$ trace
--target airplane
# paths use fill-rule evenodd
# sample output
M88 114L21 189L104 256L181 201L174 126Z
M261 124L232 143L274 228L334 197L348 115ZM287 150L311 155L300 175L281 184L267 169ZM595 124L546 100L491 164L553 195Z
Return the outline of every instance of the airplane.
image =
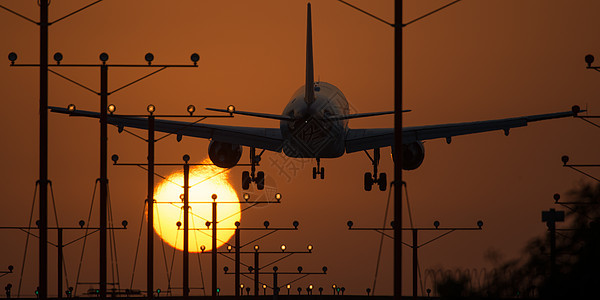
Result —
M242 171L242 189L247 190L252 182L256 183L258 191L264 189L264 172L256 170L264 151L282 152L289 157L316 159L316 165L313 169L313 179L324 178L324 168L320 164L321 158L336 158L348 153L365 151L373 166L373 172L364 173L364 189L369 192L376 183L382 192L387 188L387 173L379 173L380 149L386 147L394 147L394 128L351 129L348 125L349 120L360 118L393 114L394 111L363 113L349 113L348 101L339 88L329 83L314 80L311 9L310 2L307 7L307 24L305 84L295 92L281 114L274 114L236 110L232 104L225 109L207 108L207 110L276 120L280 121L279 128L246 127L184 122L160 119L155 120L155 131L176 134L178 142L184 136L209 139L208 153L211 160L216 166L223 168L231 168L237 165L242 155L243 147L249 147L251 171ZM406 127L402 128L402 166L404 170L415 170L422 164L425 154L423 141L427 140L445 138L448 144L454 136L501 130L507 135L512 128L527 126L529 122L576 116L582 110L577 106L573 106L571 111L472 122ZM147 118L112 115L108 116L107 122L118 127L120 133L124 127L148 129ZM77 110L73 104L67 108L50 107L52 112L95 118L99 118L100 114L96 112ZM373 157L369 154L368 150L373 150ZM258 148L262 150L259 154L255 153Z

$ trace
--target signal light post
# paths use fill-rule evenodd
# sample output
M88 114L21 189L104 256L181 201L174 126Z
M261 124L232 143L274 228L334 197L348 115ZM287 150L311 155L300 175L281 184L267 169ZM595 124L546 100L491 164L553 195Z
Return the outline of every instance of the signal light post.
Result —
M296 230L299 224L297 220L293 222L293 228L269 228L270 223L266 220L264 223L265 228L240 228L240 222L235 222L236 228L219 228L219 230L234 230L235 248L235 263L236 274L234 286L235 296L239 298L240 294L237 288L240 284L240 260L241 248L245 246L277 231L284 230ZM212 271L212 280L213 296L216 295L217 281L217 276L216 272L217 268L217 253L216 240L217 230L216 225L218 222L216 218L217 204L252 204L250 206L242 210L242 211L250 208L258 204L263 204L280 203L282 196L279 192L274 195L275 201L249 201L250 195L246 193L243 196L245 202L239 202L235 201L231 202L216 202L212 201L213 217L212 222L206 222L207 228L193 228L192 230L212 230L212 247L211 251ZM244 245L240 245L240 234L242 230L269 230L271 232ZM202 253L204 253L204 247L201 247ZM197 203L208 203L206 202L194 202ZM222 252L226 254L230 252ZM211 228L211 223L214 226Z
M173 132L167 133L163 136L157 139L155 137L155 121L156 117L171 118L198 118L198 122L202 121L208 118L230 118L233 116L227 115L194 115L195 109L195 105L188 105L187 109L188 115L155 115L156 107L152 104L148 104L147 109L148 115L131 115L115 114L116 106L109 105L111 113L110 120L118 123L119 118L123 122L135 122L136 125L140 125L144 122L147 122L148 137L144 140L148 145L148 160L147 164L117 164L118 156L113 155L112 160L115 165L124 165L147 166L147 199L146 197L148 223L147 224L147 291L150 299L153 294L153 260L154 256L153 252L154 234L153 229L154 191L155 161L155 143L173 134L177 134L177 140L180 141L181 137L178 132L186 128L188 125L182 125L178 128L172 128ZM70 105L67 109L70 115L87 115L83 112L78 112L74 105ZM149 52L146 56L146 60L150 63L154 56ZM119 128L119 133L123 131L123 125L117 125ZM192 61L197 62L198 57L193 55ZM189 164L187 173L189 175ZM144 139L136 135L134 136ZM174 164L166 164L170 166ZM145 117L147 121L143 120Z
M183 279L183 297L186 298L189 296L189 238L188 234L189 228L189 222L188 218L189 210L189 166L209 165L213 164L193 163L189 163L190 157L187 153L182 158L185 163L157 163L151 162L152 166L182 166L184 174L184 184L183 202L184 224L183 222L184 230L183 273L182 275ZM143 166L147 164L139 163L118 163L119 156L115 154L112 157L113 165L128 166ZM149 219L148 234L153 234L153 227L149 227L153 224L153 221ZM152 207L149 202L154 202L153 195L153 189L152 191L152 197L153 201L148 201L148 207ZM150 265L147 268L153 268L153 261L149 261ZM152 190L153 188L153 178L151 183L150 176L149 176L149 184L152 184ZM153 290L149 290L149 298L153 294ZM173 202L160 202L163 203L175 203ZM149 249L153 247L153 245L149 245ZM155 175L154 171L151 175Z
M246 275L255 275L255 296L259 296L259 282L257 278L258 274L273 275L273 279L271 288L274 296L278 296L282 287L288 287L288 296L289 294L289 290L291 287L291 283L306 277L310 275L326 275L328 268L325 266L322 267L322 272L303 272L303 268L300 266L297 268L298 272L280 272L277 266L273 266L273 272L259 272L260 269L270 265L274 263L283 259L282 258L258 268L256 262L254 267L248 267L248 272L244 272L239 274ZM300 275L302 276L283 285L279 286L278 283L278 275ZM266 289L270 287L265 284L262 285L264 295L266 295ZM228 273L229 269L228 267L224 267L224 274L231 274L233 273ZM267 255L267 253L274 254L281 254L281 252L261 252ZM311 253L309 252L290 252L287 254L302 253ZM256 258L258 251L254 252L243 252L249 254L255 253ZM241 291L244 287L243 284L238 286ZM312 285L308 290L312 291ZM322 288L320 288L320 293L322 293Z
M63 248L100 230L100 227L88 227L84 228L85 223L82 219L79 223L80 227L47 227L48 230L57 230L57 242L56 244L49 242L47 243L54 246L57 248L57 299L62 299L62 295L63 271L62 267L63 263ZM95 230L71 241L67 243L63 243L63 230L89 230ZM38 227L5 226L0 227L0 230L7 229L15 229L23 231L28 234L35 236L28 230L39 229L42 223L38 220L37 222ZM122 222L122 227L109 227L108 230L120 230L127 229L128 222L124 219ZM0 271L0 277L13 272L13 266L8 266L9 272ZM67 296L70 296L70 287L67 291ZM37 290L39 297L40 289Z
M107 53L101 53L99 57L101 64L60 64L64 56L59 52L54 54L55 64L48 64L46 54L46 67L100 67L100 91L96 91L57 72L49 69L46 70L93 93L100 96L100 109L99 113L100 125L100 208L100 240L99 271L100 297L106 298L107 274L107 210L108 189L107 166L107 139L108 113L113 114L116 109L115 104L108 105L108 96L168 68L193 67L197 67L199 56L195 53L191 55L192 65L152 65L154 58L153 53L148 53L144 56L148 64L107 64L109 57ZM158 68L158 70L152 72L131 82L112 91L108 91L108 73L109 67L124 68ZM40 66L39 64L16 64L17 55L13 52L8 55L11 62L11 66L27 67ZM76 115L75 106L70 104L68 112L72 115ZM45 217L40 219L42 223L42 228L48 225ZM65 112L60 108L52 108L52 111ZM153 276L153 271L149 269L148 276ZM46 110L45 114L47 119L47 102L44 108ZM43 190L45 185L42 181L41 188ZM47 204L41 202L40 207ZM153 292L149 292L150 298Z
M347 224L349 230L365 230L376 231L389 238L394 239L395 237L385 233L385 231L393 230L412 231L412 244L402 243L404 245L412 248L412 258L413 256L412 265L412 290L414 299L418 299L418 284L417 280L418 274L418 249L455 231L478 230L482 230L483 221L479 220L477 223L477 227L440 227L440 221L434 221L434 227L395 228L395 222L391 222L391 228L359 228L353 227L353 221L348 221ZM421 244L418 243L418 231L446 231L446 232Z
M453 5L462 0L455 0L441 7L423 15L406 23L403 20L403 0L394 0L394 23L388 22L349 3L343 0L338 1L379 21L394 28L394 134L393 145L392 149L394 160L394 183L402 183L402 160L403 144L402 139L403 125L403 115L402 117L403 105L402 97L403 89L403 74L402 70L403 60L403 28ZM402 286L402 255L401 251L402 245L402 230L399 228L393 232L394 241L393 260L393 296L395 300L401 300ZM393 218L401 227L402 221L402 187L401 186L394 189L394 205Z

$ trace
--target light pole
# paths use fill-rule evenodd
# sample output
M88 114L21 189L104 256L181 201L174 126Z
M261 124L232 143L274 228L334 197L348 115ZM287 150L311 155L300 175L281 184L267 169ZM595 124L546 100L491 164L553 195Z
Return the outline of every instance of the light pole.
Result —
M148 64L108 64L109 55L105 52L99 55L100 64L60 64L64 56L59 52L54 54L55 64L47 64L47 49L46 54L40 64L16 64L17 55L13 52L8 56L12 66L28 67L45 65L45 73L50 72L95 94L100 96L100 106L99 111L100 127L100 176L98 180L100 184L100 232L99 273L100 297L106 297L107 274L107 218L108 188L107 165L107 139L108 113L113 114L117 107L112 104L108 105L108 96L168 68L181 67L197 67L198 55L194 53L191 57L192 65L152 65L154 57L150 52L144 56ZM48 67L91 67L100 69L100 91L96 91L65 76L55 71L48 69ZM108 91L108 73L109 67L122 68L159 68L153 72L112 91ZM44 210L47 215L47 200L42 199L46 193L47 170L45 170L46 178L41 180L40 210ZM69 109L50 107L52 112L60 112L78 115L74 105L69 105ZM47 119L47 77L45 90L46 102L43 106L44 110L42 117ZM47 226L47 216L42 216L40 219L42 232ZM43 299L46 294L45 284L39 288ZM151 299L153 289L149 287L148 294ZM47 234L42 234L40 238L47 241ZM153 276L153 271L149 270L148 277ZM46 131L44 144L47 144L47 133Z
M403 88L402 68L403 64L403 28L411 24L427 17L461 1L462 0L455 0L441 7L423 15L406 23L403 22L403 0L394 0L394 23L390 23L343 0L337 0L340 2L394 28L394 140L392 148L392 152L394 160L394 183L402 183L402 160L403 144L402 140L403 124L403 118L402 114L403 108L402 98ZM394 208L393 217L398 225L398 230L394 230L393 278L394 285L393 290L393 295L395 300L401 300L402 268L402 255L401 251L402 245L402 231L400 227L402 226L402 184L394 189Z
M270 223L266 220L263 224L266 228L240 228L240 222L235 222L235 228L221 228L218 230L234 230L235 250L235 273L236 275L234 285L235 296L238 297L244 293L238 293L238 288L240 285L240 253L241 248L250 244L251 243L261 239L262 237L254 240L242 246L240 244L240 239L241 231L246 230L268 230L272 232L263 236L263 237L280 230L297 230L299 223L296 221L293 222L294 228L269 228ZM216 214L217 204L247 204L252 205L242 210L248 209L260 204L281 203L282 196L279 192L274 195L274 201L269 200L265 201L250 201L250 194L244 193L243 197L245 201L243 202L225 202L221 201L217 203L213 201L213 208L215 217L213 221L217 224ZM216 257L217 253L216 248L216 239L215 242L212 255L214 263L212 271L213 273L214 282L216 282ZM207 229L201 228L195 228L192 230L213 230L213 238L216 238L216 228L210 229L208 226L210 222L207 222ZM232 247L228 244L228 252L222 252L225 253L230 253ZM255 284L255 294L258 289ZM206 203L204 202L196 202L199 203Z
M545 222L548 228L550 237L550 250L551 272L550 276L551 280L551 285L554 289L556 282L555 283L557 271L556 264L556 222L564 222L565 218L565 214L564 211L557 211L552 208L547 211L542 211L542 222Z
M417 280L418 274L418 249L455 231L476 230L482 230L483 221L479 220L477 223L477 227L440 227L440 221L434 221L434 227L424 227L402 228L396 228L393 221L390 228L381 228L369 227L361 228L353 227L354 225L353 221L348 221L347 224L349 230L363 230L376 231L389 238L395 239L395 236L391 236L385 233L385 231L394 230L410 230L412 233L412 244L409 244L402 242L402 244L411 248L412 250L412 290L414 299L418 299L418 284ZM418 231L445 231L445 232L421 244L418 243Z
M184 221L181 225L178 221L178 228L183 224L184 237L183 266L183 272L182 276L183 284L183 297L186 298L189 296L189 215L189 170L190 166L207 165L213 165L211 164L193 163L189 163L190 157L187 153L182 157L183 163L151 163L155 166L182 166L184 175L184 183L183 187L184 191L183 196L183 207ZM146 165L141 163L118 163L119 156L115 154L112 157L113 165L128 166L141 166ZM148 228L150 232L153 233L153 229ZM152 220L147 221L152 225ZM154 293L151 289L150 294Z
M155 143L170 135L170 133L163 136L157 139L155 137L155 121L156 117L180 118L198 118L198 122L210 118L230 118L233 116L225 115L194 115L195 109L195 105L188 105L187 110L188 115L155 115L156 107L152 104L148 104L147 109L148 115L130 115L114 114L116 109L113 104L113 108L109 123L115 122L120 119L122 120L135 121L142 123L145 117L147 121L148 136L146 140L148 148L147 163L147 196L146 200L147 208L147 271L147 285L148 297L152 296L153 285L154 255L153 248L154 242L154 218L153 214L155 201L154 196L154 187L155 165ZM86 113L77 111L74 105L70 105L67 109L71 115L83 115ZM152 54L148 53L145 58L148 63L151 63L154 58ZM114 165L132 165L141 166L145 164L117 164L114 156L112 157ZM199 57L195 53L190 59L195 63L198 61ZM187 125L181 125L180 130L186 129ZM52 110L59 110L56 107ZM157 164L161 166L166 164Z
M263 283L262 286L265 296L266 294L266 289L271 287L274 296L278 296L281 288L285 287L287 290L287 294L290 295L291 283L297 281L306 277L310 275L326 275L328 268L324 265L321 272L305 272L301 266L297 267L297 272L285 271L283 272L279 271L278 266L273 266L273 272L261 272L261 274L266 275L272 275L273 277L272 286L267 286L269 285ZM283 259L279 259L271 263L258 268L250 266L248 268L248 272L242 272L241 274L245 276L259 273L258 270L281 260ZM281 285L278 284L280 275L291 275L300 276L285 284ZM307 292L310 296L312 294L313 286L311 283L307 288ZM229 269L228 267L224 267L224 274L231 274L233 273L228 273ZM266 254L277 254L281 252L260 252ZM298 288L299 295L301 292L303 288L299 287ZM311 253L309 252L293 252L296 253ZM320 293L322 293L323 289L319 288ZM244 252L250 254L254 252ZM254 296L258 296L256 291ZM259 284L255 284L258 288L260 281Z
M46 230L57 230L57 243L55 244L48 241L47 243L57 248L57 299L62 299L63 269L63 248L88 236L99 231L101 227L88 227L84 228L85 223L82 219L79 223L79 227L47 227ZM95 231L87 232L84 235L66 243L63 242L63 230L89 230L91 229ZM13 229L24 231L25 233L40 238L31 233L30 230L39 229L41 225L41 221L37 220L36 223L37 227L11 226L1 226L0 230ZM109 230L120 230L127 229L128 222L124 219L122 222L122 227L108 227ZM0 271L1 277L13 272L13 266L9 265L8 271ZM72 288L69 288L67 295L69 297ZM38 288L38 296L40 296L41 292Z

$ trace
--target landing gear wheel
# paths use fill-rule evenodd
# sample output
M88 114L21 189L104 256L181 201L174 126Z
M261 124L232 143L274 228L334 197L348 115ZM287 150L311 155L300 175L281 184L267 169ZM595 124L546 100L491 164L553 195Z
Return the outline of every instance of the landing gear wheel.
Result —
M324 167L321 167L320 172L320 179L324 179Z
M242 174L242 189L244 190L248 190L251 180L250 176L248 171L243 171Z
M373 181L372 174L368 172L367 171L364 175L364 187L365 191L371 191L372 189Z
M317 168L315 167L313 167L313 179L316 179L317 177Z
M257 189L259 190L263 190L264 188L264 181L265 177L264 176L264 172L260 171L258 172L257 173L256 179Z
M379 190L381 191L385 191L387 187L387 177L386 173L380 173L379 179L378 180Z

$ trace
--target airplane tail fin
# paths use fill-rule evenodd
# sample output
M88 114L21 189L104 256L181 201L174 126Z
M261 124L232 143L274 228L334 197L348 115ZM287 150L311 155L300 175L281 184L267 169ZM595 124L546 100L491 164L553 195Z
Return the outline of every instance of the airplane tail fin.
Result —
M305 92L305 102L309 105L314 102L315 98L314 91L314 72L312 38L312 28L311 9L311 5L312 4L308 3L307 10L307 31L306 54L306 69Z

